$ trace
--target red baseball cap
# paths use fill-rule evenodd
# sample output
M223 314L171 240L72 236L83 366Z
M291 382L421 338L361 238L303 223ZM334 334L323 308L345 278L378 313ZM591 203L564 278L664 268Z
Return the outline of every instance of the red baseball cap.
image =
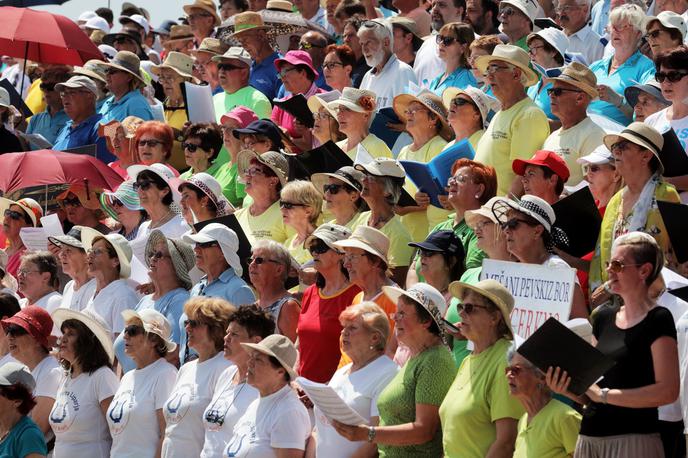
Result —
M529 165L534 165L548 168L558 176L565 182L567 181L570 175L569 169L564 159L559 156L555 152L543 150L538 150L530 160L515 159L512 163L512 169L517 175L522 176L525 172L525 168Z
M278 72L281 71L281 67L285 62L290 64L296 66L302 65L307 67L311 71L314 76L314 80L318 78L319 75L316 69L314 68L311 57L306 51L297 50L293 50L287 52L283 58L275 59L274 64Z

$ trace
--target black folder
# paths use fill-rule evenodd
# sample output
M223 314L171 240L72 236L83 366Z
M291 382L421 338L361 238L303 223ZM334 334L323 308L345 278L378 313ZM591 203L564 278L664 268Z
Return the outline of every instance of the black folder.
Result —
M664 170L663 176L667 177L672 177L688 175L688 156L672 127L669 130L662 134L664 138L664 144L659 154Z
M313 115L307 104L307 99L301 94L297 94L285 100L273 100L274 105L279 107L290 114L302 124L309 128L313 128L314 124Z
M589 253L595 249L600 230L602 219L589 188L587 186L554 203L552 207L556 216L554 226L563 230L569 238L569 247L559 247L570 255L581 257Z
M682 204L662 201L656 201L664 223L675 255L679 263L683 263L688 261L688 206Z

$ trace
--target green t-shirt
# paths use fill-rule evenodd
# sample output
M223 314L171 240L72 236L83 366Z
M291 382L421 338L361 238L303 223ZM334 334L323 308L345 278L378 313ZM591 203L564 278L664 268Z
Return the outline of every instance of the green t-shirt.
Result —
M461 366L462 361L471 353L467 348L468 340L462 340L452 339L452 352L457 369ZM461 322L461 318L458 312L457 307L460 301L457 297L452 297L449 306L445 315L446 320L453 324L459 323ZM479 280L479 275L482 267L476 267L466 270L459 281L470 284L476 284Z
M442 402L451 384L456 372L452 357L446 346L438 345L427 350L408 360L379 396L377 404L380 415L380 426L405 424L415 421L416 415L415 404L425 404L439 406ZM423 444L408 446L390 446L378 444L379 456L383 458L400 457L437 457L442 455L442 431L438 428L434 438L430 441Z
M566 458L574 453L575 448L580 428L581 415L569 406L553 398L528 424L526 413L521 418L518 425L518 434L515 447L514 458Z
M439 410L442 427L444 452L446 457L477 458L484 458L496 438L495 420L510 418L517 420L524 414L524 409L519 401L510 395L505 370L507 364L506 355L512 343L509 339L500 339L491 347L477 355L471 354L464 359L456 377Z
M223 166L218 168L215 173L211 173L221 185L225 197L237 208L241 207L246 194L245 189L245 185L239 181L238 167L237 164L232 163L228 163Z
M213 96L213 101L217 123L219 123L222 116L236 107L242 106L250 109L260 118L265 119L269 119L272 111L272 107L270 102L264 94L250 86L246 86L231 94L224 92L220 93Z

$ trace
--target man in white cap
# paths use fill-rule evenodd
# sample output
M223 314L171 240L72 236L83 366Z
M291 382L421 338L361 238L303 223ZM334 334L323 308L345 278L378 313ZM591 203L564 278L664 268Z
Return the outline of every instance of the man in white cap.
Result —
M558 22L562 27L569 39L568 51L582 54L585 58L587 63L590 64L602 58L607 40L605 40L592 29L588 22L591 6L591 0L559 0L556 10L558 17Z
M45 110L32 116L26 130L26 134L41 134L49 143L54 143L57 136L69 119L63 109L62 101L59 93L55 88L57 84L69 80L70 67L55 65L44 70L41 76L40 89L43 95L46 106ZM42 149L31 143L32 149Z
M533 31L534 22L539 6L535 0L503 0L500 4L498 18L501 23L501 30L506 34L509 39L509 44L517 46L528 52L527 39L528 35Z

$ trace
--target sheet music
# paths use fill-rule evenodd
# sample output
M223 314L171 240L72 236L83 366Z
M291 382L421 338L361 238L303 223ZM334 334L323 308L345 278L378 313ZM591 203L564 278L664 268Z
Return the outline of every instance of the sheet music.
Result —
M36 228L32 227L25 227L20 229L20 237L23 243L29 251L46 251L48 244L48 236L44 228L40 227Z
M212 92L209 85L196 85L185 81L184 86L185 101L189 122L194 123L216 123L216 117L212 97Z
M46 237L53 236L60 236L64 235L63 228L61 223L57 214L53 213L40 218L42 226L46 233Z
M48 141L45 137L40 134L35 133L33 134L28 134L18 131L14 132L20 137L26 141L26 142L36 146L39 149L52 149L53 144Z
M366 424L368 422L342 400L336 392L329 386L311 381L302 377L298 377L296 381L314 404L323 412L328 419L333 419L348 425L355 425Z
M374 161L374 157L370 153L363 145L362 143L359 143L357 147L356 156L353 164L367 164Z

